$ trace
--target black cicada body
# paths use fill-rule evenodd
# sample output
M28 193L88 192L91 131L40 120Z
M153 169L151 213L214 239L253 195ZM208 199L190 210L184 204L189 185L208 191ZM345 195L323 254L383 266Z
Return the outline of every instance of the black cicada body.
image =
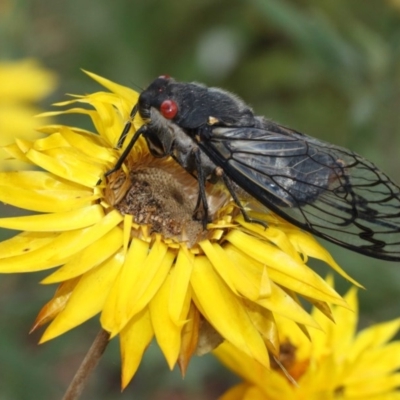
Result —
M205 183L223 180L247 221L249 219L237 195L237 186L285 219L305 230L339 245L368 256L394 261L400 261L400 188L372 163L352 151L318 140L282 126L254 114L250 107L235 95L217 88L211 88L195 83L179 83L168 77L160 76L142 93L131 114L131 118L138 112L147 122L135 134L115 167L108 174L118 169L140 135L145 137L150 151L154 157L171 156L199 181L199 204L207 211L207 201L205 193ZM130 129L130 121L125 128L117 145L121 146Z

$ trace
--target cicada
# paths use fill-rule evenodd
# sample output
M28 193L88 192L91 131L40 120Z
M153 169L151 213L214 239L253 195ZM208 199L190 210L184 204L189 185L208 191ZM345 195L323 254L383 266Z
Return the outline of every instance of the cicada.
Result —
M138 112L145 123L136 131L115 166L107 175L119 169L139 137L144 137L153 157L171 156L188 172L197 178L199 186L199 195L196 209L204 209L202 218L207 222L207 198L205 188L206 183L223 182L242 212L245 219L251 221L241 200L243 192L291 223L313 234L346 248L375 258L396 261L400 261L400 188L371 162L350 150L319 140L256 115L244 101L230 92L196 83L181 83L167 76L160 76L141 93L118 142L118 147L122 146L131 128L133 118Z

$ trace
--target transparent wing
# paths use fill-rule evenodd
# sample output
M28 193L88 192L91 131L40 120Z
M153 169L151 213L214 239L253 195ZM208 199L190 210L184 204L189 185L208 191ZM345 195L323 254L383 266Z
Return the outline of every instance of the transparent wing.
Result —
M223 168L227 175L243 189L263 204L294 224L310 232L342 246L375 258L391 260L400 260L400 188L372 163L349 150L323 142L272 123L266 120L262 128L241 127L237 128L214 127L211 134L199 145L213 162Z

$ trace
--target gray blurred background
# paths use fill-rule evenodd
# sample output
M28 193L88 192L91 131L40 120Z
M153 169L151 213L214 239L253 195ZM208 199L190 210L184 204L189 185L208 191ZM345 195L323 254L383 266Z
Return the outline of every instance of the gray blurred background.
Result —
M99 86L79 70L83 68L139 90L161 74L168 74L182 81L197 81L219 86L239 94L260 114L305 133L353 149L376 163L396 181L400 183L400 0L217 0L188 1L132 0L53 0L0 0L0 61L34 56L59 76L60 84L56 92L40 106L47 110L52 102L65 99L65 93L85 93L98 90ZM37 285L44 274L0 276L0 400L60 399L99 327L98 321L94 320L46 344L38 346L40 332L27 336L38 310L53 294L55 287ZM156 345L151 346L137 375L123 394L119 393L120 364L118 343L113 340L82 398L87 399L215 399L236 380L210 356L193 360L186 377L183 381L177 370L170 372ZM368 289L360 293L361 311L360 326L400 316L400 265L372 259L326 244L339 264ZM88 121L69 117L68 122L91 128ZM343 294L349 285L337 277L338 290ZM327 273L327 267L314 265L323 276Z

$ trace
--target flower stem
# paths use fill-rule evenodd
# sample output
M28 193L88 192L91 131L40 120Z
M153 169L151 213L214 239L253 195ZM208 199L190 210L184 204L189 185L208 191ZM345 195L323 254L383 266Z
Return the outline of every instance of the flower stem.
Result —
M62 400L77 400L81 395L92 372L95 368L99 361L109 342L109 333L102 329L98 333L85 357L77 371L66 392Z

